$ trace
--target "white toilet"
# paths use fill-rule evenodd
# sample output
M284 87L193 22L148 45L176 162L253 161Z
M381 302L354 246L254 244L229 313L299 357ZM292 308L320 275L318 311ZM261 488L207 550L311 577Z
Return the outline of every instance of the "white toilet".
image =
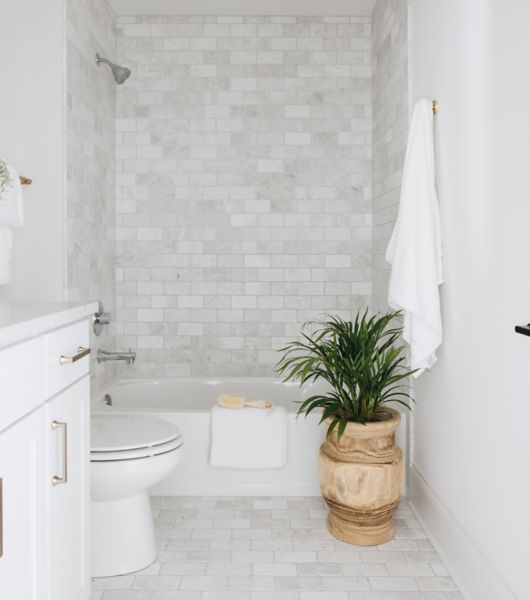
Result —
M91 419L91 505L92 509L91 542L92 552L91 573L93 577L113 576L137 571L146 567L157 558L153 523L147 489L170 474L179 461L183 441L178 427L168 422L150 417L117 414L109 415L94 414Z

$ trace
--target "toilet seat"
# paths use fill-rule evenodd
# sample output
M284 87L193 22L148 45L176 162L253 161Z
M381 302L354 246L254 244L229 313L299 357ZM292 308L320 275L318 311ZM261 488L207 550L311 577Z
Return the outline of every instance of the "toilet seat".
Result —
M91 455L90 458L91 462L101 462L149 458L149 457L156 456L170 452L180 447L183 442L181 436L172 441L157 445L135 449L112 451L91 451Z
M170 452L180 447L183 443L181 434L177 426L165 421L148 417L133 415L117 415L92 415L91 424L91 462L96 462L137 459L146 458Z

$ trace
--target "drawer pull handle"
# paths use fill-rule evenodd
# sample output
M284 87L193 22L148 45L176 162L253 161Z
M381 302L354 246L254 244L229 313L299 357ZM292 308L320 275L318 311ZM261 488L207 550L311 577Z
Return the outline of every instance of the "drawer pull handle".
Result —
M52 421L52 431L61 430L62 434L61 454L62 466L62 474L59 476L55 474L52 478L52 483L55 487L55 485L63 484L67 483L67 423L63 422L56 421Z
M60 356L59 361L61 365L74 363L81 359L90 354L91 350L90 348L85 348L81 346L77 348L77 354L73 356L69 357L64 356Z

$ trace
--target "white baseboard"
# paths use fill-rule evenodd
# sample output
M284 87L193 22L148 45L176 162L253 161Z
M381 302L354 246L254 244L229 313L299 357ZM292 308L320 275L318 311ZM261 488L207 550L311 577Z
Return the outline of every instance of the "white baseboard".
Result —
M442 505L417 469L413 466L409 469L408 490L408 495L411 507L427 535L463 594L466 600L518 600L483 553Z

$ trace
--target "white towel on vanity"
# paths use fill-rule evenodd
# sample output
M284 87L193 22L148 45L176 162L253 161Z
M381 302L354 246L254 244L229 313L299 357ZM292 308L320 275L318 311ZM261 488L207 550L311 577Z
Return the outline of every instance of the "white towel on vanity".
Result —
M0 225L12 227L20 227L23 223L23 196L22 189L18 173L10 164L8 167L12 181L11 185L2 193L0 193Z
M412 369L420 369L416 377L425 369L432 367L436 361L435 351L442 341L442 325L439 292L439 286L443 281L441 232L438 203L435 185L435 173L432 101L423 98L415 105L412 117L405 160L398 216L386 254L386 259L392 266L388 297L388 303L392 308L404 310L404 339L410 346L410 365Z
M12 183L3 193L0 193L0 285L10 282L11 276L11 270L10 266L13 236L12 228L22 226L23 222L23 214L22 191L18 173L14 168L8 165Z
M276 469L285 466L287 451L287 412L285 408L275 406L268 409L245 408L239 409L233 409L216 406L211 409L211 432L210 465L214 467L222 467L242 469Z

